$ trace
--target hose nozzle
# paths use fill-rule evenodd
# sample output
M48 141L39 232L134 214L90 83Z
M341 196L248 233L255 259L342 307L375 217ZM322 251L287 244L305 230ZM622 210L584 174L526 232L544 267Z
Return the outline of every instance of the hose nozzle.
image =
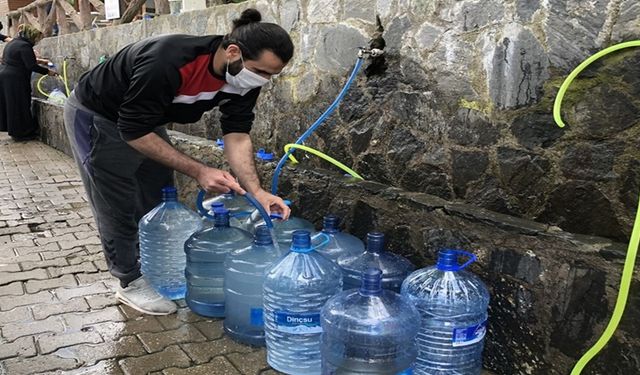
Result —
M378 57L383 55L384 54L384 50L376 48L360 47L359 46L358 58L363 58L367 55L371 57Z

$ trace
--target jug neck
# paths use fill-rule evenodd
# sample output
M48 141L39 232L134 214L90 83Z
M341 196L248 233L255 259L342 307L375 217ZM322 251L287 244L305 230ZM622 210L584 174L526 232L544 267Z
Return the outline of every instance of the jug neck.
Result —
M379 232L372 232L367 234L367 252L372 253L379 254L384 252L385 238L384 234Z
M361 286L359 292L361 295L368 296L377 296L381 295L383 290L382 285L382 271L377 268L370 268L362 272L362 279Z
M314 250L311 245L310 232L305 230L299 230L293 232L292 238L291 251L298 253L308 253Z
M176 202L177 200L177 190L175 187L171 186L167 186L162 189L162 200L165 202Z
M214 226L217 227L228 227L230 226L229 221L229 210L228 210L224 208L219 208L214 210Z
M273 244L271 234L268 228L264 225L261 225L256 228L254 243L254 244L258 246L268 246Z
M327 234L334 234L339 232L339 228L340 220L337 216L333 215L328 215L323 218L323 228L322 232L326 233Z

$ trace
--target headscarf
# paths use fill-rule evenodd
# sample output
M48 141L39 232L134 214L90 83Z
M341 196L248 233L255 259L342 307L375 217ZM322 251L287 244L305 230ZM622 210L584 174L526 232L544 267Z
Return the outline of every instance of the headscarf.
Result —
M27 24L22 24L18 26L19 37L20 37L28 41L34 45L42 38L43 34L39 30L32 26Z

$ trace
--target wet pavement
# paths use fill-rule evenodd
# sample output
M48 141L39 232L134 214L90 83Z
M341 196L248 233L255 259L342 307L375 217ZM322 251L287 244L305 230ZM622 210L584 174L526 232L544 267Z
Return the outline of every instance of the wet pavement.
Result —
M183 303L177 314L161 317L145 316L115 301L113 294L117 284L107 271L98 236L75 164L68 156L42 143L34 141L15 143L2 132L0 145L0 374L165 374L276 374L266 363L264 350L238 344L223 335L222 321L203 318L190 312Z
M68 156L42 143L34 141L15 143L3 132L0 142L0 375L45 374L161 374L165 375L228 374L277 374L267 365L264 350L238 344L223 335L222 321L204 318L191 313L182 301L178 314L158 317L144 315L115 301L114 294L117 283L109 274L101 250L99 239L75 164Z

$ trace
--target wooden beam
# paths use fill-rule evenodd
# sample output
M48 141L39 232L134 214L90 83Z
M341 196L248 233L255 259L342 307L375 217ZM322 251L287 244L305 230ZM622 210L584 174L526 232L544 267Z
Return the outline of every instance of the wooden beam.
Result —
M28 12L23 12L23 14L26 19L28 24L29 24L35 28L39 31L42 32L42 27L39 23L38 18L35 17L32 13L27 11Z
M79 0L79 10L80 18L82 25L83 26L79 29L82 30L87 30L90 28L91 20L91 6L89 0Z
M47 16L47 12L46 5L40 5L42 6L38 6L37 9L38 22L42 27L46 22Z
M155 13L158 14L169 14L170 12L169 4L168 0L154 0L155 8Z
M70 30L66 18L65 10L61 4L66 2L62 0L56 2L56 17L58 26L59 34L59 35L63 35L68 34Z
M40 6L45 5L53 1L51 0L37 0L23 7L17 9L17 10L10 12L7 13L7 17L13 17L18 16L24 11L31 11L36 9Z
M129 4L127 8L119 20L116 20L115 24L123 24L131 22L135 17L138 13L146 0L132 0Z
M56 4L56 0L53 0L52 3L52 8L51 8L44 24L44 29L43 33L45 37L48 37L52 35L53 31L53 26L56 22L55 23L56 17L56 10L57 6Z
M89 0L89 1L100 14L100 15L104 16L105 12L104 5L101 1L97 0Z
M65 1L59 1L58 4L62 7L63 11L63 13L68 13L74 23L78 28L78 29L83 30L83 25L82 20L80 16L76 11L72 5Z

